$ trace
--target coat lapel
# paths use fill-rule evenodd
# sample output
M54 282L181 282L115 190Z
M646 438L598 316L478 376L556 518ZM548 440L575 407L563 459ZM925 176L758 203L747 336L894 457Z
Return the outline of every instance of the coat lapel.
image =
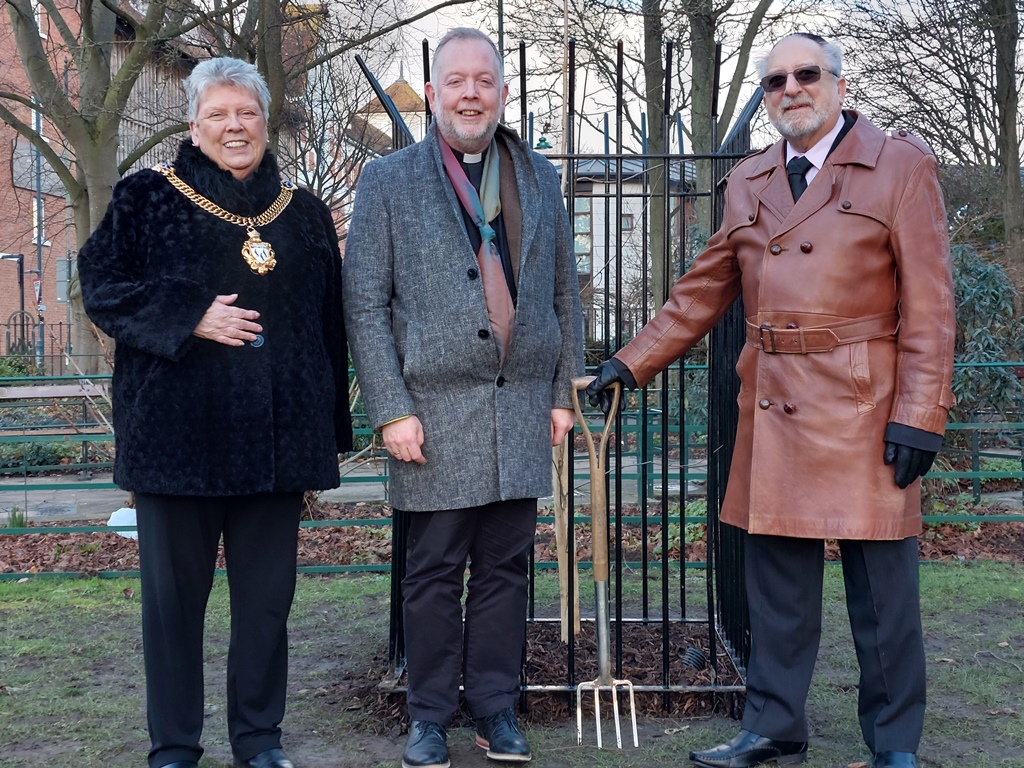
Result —
M430 147L429 157L434 170L424 174L424 179L437 178L447 204L437 211L438 225L448 229L454 229L458 231L465 243L466 252L475 255L464 221L461 204L457 197L453 186L447 175L436 136L436 127L432 126L424 140Z
M828 161L808 186L798 202L794 202L785 167L785 142L778 142L776 146L764 153L747 177L754 185L758 176L764 177L761 185L755 188L755 194L759 201L779 219L781 226L774 236L778 236L793 228L821 209L831 197L831 187L834 180L834 170Z

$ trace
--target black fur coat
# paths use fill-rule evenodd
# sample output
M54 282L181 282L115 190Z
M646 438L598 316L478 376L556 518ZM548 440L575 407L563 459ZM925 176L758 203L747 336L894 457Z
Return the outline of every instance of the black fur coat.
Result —
M306 190L296 189L290 204L276 220L258 231L276 252L277 267L264 277L252 272L240 253L247 231L198 208L156 171L142 170L120 181L104 219L79 253L78 267L85 308L91 319L116 341L113 387L113 412L116 443L115 481L126 490L156 494L218 496L325 489L339 485L337 454L351 449L351 423L348 410L346 341L341 309L341 262L335 228L327 207ZM268 153L248 180L238 181L186 140L174 164L178 177L229 212L245 216L259 215L275 200L281 189L276 160ZM235 306L259 311L263 339L236 348L191 335L216 295L238 293Z

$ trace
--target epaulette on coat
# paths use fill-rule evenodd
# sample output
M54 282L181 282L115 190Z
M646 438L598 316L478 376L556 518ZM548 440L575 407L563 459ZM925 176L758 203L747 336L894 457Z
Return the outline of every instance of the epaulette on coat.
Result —
M905 142L915 147L926 154L933 154L932 150L928 144L918 137L912 134L905 129L894 129L890 134L891 138Z

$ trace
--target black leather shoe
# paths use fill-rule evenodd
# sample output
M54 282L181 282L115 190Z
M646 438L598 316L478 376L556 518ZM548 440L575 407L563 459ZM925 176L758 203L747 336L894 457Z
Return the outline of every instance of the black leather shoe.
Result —
M449 768L450 764L449 753L447 746L447 733L444 727L433 721L412 721L410 728L409 736L404 752L402 764L403 768Z
M161 768L198 768L198 763L194 761L176 761L178 762L171 763L164 766Z
M506 708L492 715L476 720L476 744L487 750L486 756L494 761L527 762L532 759L530 745L520 729L515 714L511 708Z
M280 748L276 748L262 752L247 760L241 760L236 758L235 763L236 768L295 768L294 764L288 759Z
M708 750L690 753L689 758L693 763L710 768L750 768L764 764L785 764L805 762L807 754L807 743L774 740L742 729L731 741Z
M918 763L915 754L910 752L884 751L875 754L873 761L873 768L918 768Z

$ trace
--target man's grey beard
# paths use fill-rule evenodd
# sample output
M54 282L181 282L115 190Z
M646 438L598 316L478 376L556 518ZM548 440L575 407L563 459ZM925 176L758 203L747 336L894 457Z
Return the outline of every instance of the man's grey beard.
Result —
M801 100L784 98L780 104L778 117L771 122L783 137L789 140L802 138L813 134L821 128L832 115L832 104L818 105L812 100ZM810 115L787 115L784 108L795 105L809 105L812 111Z
M479 132L468 134L457 128L449 110L438 108L433 115L437 122L439 131L449 144L453 144L452 138L460 145L478 147L477 151L483 151L490 142L496 131L498 120L496 119L482 128Z

